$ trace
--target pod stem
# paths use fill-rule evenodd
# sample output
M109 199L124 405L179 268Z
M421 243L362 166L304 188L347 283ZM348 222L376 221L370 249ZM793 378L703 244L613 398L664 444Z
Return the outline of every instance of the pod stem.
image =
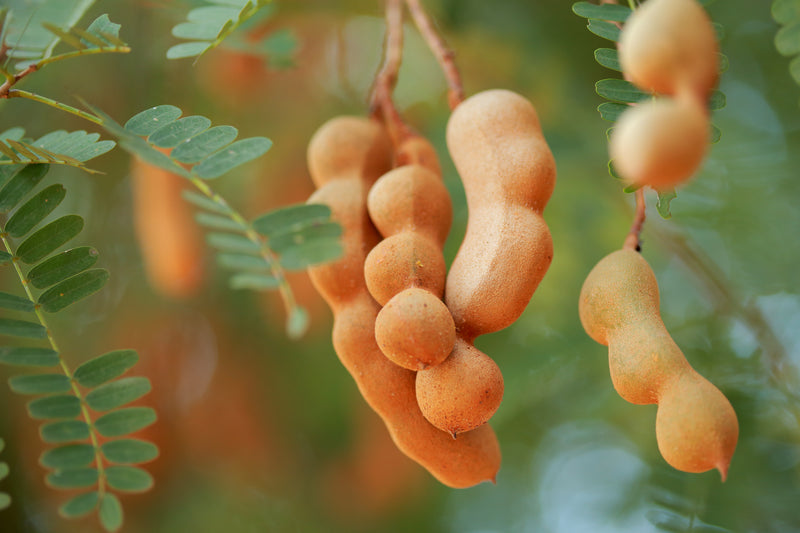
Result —
M370 101L370 114L374 119L382 116L395 149L406 139L412 135L410 128L405 124L393 101L393 92L397 82L399 72L402 62L403 40L403 17L402 0L386 0L386 35L384 45L384 57L382 65L375 78Z
M455 55L453 51L448 48L444 40L436 30L432 21L423 8L419 0L405 0L405 1L418 29L439 63L448 84L448 100L451 111L455 109L464 99L464 92L461 77L454 60Z
M641 239L640 237L644 222L646 219L646 205L642 187L635 192L636 202L636 207L634 219L630 230L623 244L623 249L630 249L639 252L641 251Z

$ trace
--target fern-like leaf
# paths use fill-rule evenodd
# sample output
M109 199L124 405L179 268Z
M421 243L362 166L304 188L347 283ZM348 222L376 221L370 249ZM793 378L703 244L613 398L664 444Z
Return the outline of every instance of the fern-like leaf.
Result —
M138 361L138 354L131 350L117 350L91 359L72 371L61 355L47 323L46 313L55 313L101 289L108 278L107 270L92 268L98 256L93 248L79 246L53 256L56 251L79 233L84 222L78 215L66 215L36 229L64 196L63 185L57 184L33 193L50 165L20 164L20 168L0 189L2 212L12 212L3 225L0 239L18 276L24 295L0 292L0 308L19 314L21 318L0 317L0 334L39 344L0 347L0 362L17 367L38 367L45 372L15 375L8 380L12 392L35 397L27 403L29 417L43 421L40 431L43 441L53 445L41 455L40 462L48 471L45 481L54 489L81 490L58 509L62 517L73 518L95 511L106 531L116 531L122 525L123 517L120 502L113 492L139 492L153 487L152 476L136 465L155 459L159 451L151 443L131 438L131 434L153 423L156 418L155 410L145 407L130 407L130 403L147 394L152 386L147 378L122 376ZM65 135L53 135L55 139L70 145ZM22 269L22 264L31 265L27 274ZM100 437L107 438L101 446Z
M42 4L12 0L6 26L5 44L9 47L8 56L19 60L15 66L20 71L34 64L37 70L50 63L75 56L110 53L126 53L131 50L119 36L120 25L111 22L107 14L100 15L85 29L77 27L77 23L89 7L93 4L95 0L84 0L42 3ZM70 49L54 56L54 50L60 42Z
M776 33L775 40L775 46L780 54L790 57L794 56L789 65L789 70L792 77L799 86L800 84L800 0L774 0L771 7L772 17L783 27Z
M11 503L11 498L9 494L0 490L0 511L1 511L9 507ZM7 463L0 461L0 483L9 475L9 467ZM5 445L4 440L0 437L0 452L4 451Z
M602 119L614 123L630 106L657 96L637 87L628 81L617 78L600 79L595 85L595 90L598 95L609 101L599 105L597 109ZM588 20L587 29L598 36L616 43L619 39L622 26L633 12L630 7L613 4L593 4L584 0L573 4L572 9L575 14ZM618 50L611 48L597 48L594 53L595 60L602 66L616 72L621 72ZM657 209L662 218L671 218L669 203L677 197L676 192L670 191L657 191L658 197ZM716 89L709 98L708 107L711 112L724 108L726 104L725 93ZM711 123L709 141L713 144L718 142L721 136L721 130ZM724 37L724 29L720 24L712 23L718 40ZM720 53L720 73L727 69L728 62L726 57ZM620 179L613 169L613 165L609 162L608 167L610 176ZM624 192L631 193L640 188L635 186L626 186ZM714 0L703 0L701 4L706 5ZM776 0L776 3L781 1L800 2L800 0ZM607 137L614 128L609 128L606 133Z
M172 46L165 55L169 59L176 59L192 57L198 58L208 51L218 46L232 33L243 24L257 14L271 2L271 0L208 0L210 5L194 8L188 13L187 20L173 27L172 32L173 36L190 41Z
M294 339L301 336L307 328L307 313L295 301L292 291L285 278L284 270L301 270L311 265L334 260L340 256L342 248L338 241L342 228L330 220L330 210L324 207L300 205L282 209L261 216L251 223L245 219L207 185L206 180L215 179L266 152L271 146L271 141L263 136L237 140L238 131L232 126L211 126L211 120L201 116L181 117L183 111L171 105L160 105L144 111L129 119L123 127L101 111L93 110L102 120L102 126L119 139L122 148L152 164L189 179L199 191L184 194L185 199L202 210L197 216L197 223L209 229L206 241L220 252L219 264L234 271L229 284L233 289L279 290L287 310L287 334Z
M94 174L100 173L86 166L84 162L110 151L115 145L115 141L106 140L100 141L98 133L88 133L82 130L71 132L60 130L48 133L36 140L28 140L23 138L25 131L20 128L14 128L0 134L0 186L4 183L17 171L32 163L47 165L51 164L69 166Z

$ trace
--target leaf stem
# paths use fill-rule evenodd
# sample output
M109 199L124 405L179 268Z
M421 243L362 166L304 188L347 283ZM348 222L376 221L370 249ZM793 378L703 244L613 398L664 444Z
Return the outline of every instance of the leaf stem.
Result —
M132 49L128 46L115 46L113 47L99 47L85 48L46 58L36 63L36 70L40 69L49 64L63 60L81 56L102 54L107 53L130 53Z
M51 347L57 354L62 373L69 379L73 394L78 398L81 408L81 414L88 428L90 441L93 448L98 475L98 503L106 492L106 483L104 477L105 468L98 437L94 429L93 421L83 395L74 378L74 374L65 361L44 315L31 291L29 282L20 267L19 262L5 232L1 232L0 237L7 252L12 255L12 263L28 299L34 304L34 312L40 324L45 328L48 341Z
M454 61L454 52L448 48L444 40L437 32L433 23L418 0L405 0L417 27L442 68L449 88L448 95L449 105L452 111L465 99L461 77Z
M277 279L279 293L288 314L289 320L298 307L296 300L277 257L265 241L255 230L250 222L229 205L227 201L217 193L203 180L195 176L190 176L189 181L202 193L212 201L223 207L228 214L229 218L244 228L244 234L249 240L258 246L261 257L268 264L271 274Z
M85 112L76 108L49 98L26 91L17 89L11 89L4 98L12 98L17 97L24 98L39 102L69 113L99 125L102 125L102 120L96 116Z

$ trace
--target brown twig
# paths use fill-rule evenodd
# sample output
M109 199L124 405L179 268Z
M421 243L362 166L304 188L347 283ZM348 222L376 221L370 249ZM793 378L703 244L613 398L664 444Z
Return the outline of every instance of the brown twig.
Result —
M623 249L629 249L637 251L641 251L641 241L640 237L644 222L646 218L646 205L642 187L636 191L636 209L633 223L623 245Z
M433 23L418 0L405 0L414 21L421 34L438 61L442 69L448 84L448 100L451 111L455 109L464 99L464 92L460 74L455 64L453 51L449 49L443 39L436 30Z
M402 61L403 39L403 19L402 0L386 0L386 36L384 46L384 60L380 70L376 76L370 101L370 115L376 118L382 116L393 143L396 148L412 134L410 129L403 121L393 101L393 91L396 85L399 71Z
M38 64L31 64L24 70L12 76L14 77L6 80L0 87L0 98L9 98L9 92L13 86L28 75L38 70Z

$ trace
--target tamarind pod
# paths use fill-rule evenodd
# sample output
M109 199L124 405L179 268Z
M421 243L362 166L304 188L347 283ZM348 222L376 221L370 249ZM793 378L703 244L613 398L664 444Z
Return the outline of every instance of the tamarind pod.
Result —
M407 369L419 370L440 364L452 351L455 340L455 325L448 309L441 300L444 290L446 267L442 251L452 219L452 208L448 192L441 179L435 152L429 142L413 136L402 144L399 160L410 162L385 174L370 189L367 204L370 217L384 238L367 256L363 271L369 292L383 307L376 320L375 333L379 347L390 360Z
M682 89L689 90L699 102L704 104L710 92L717 83L718 75L718 47L711 20L701 5L695 0L648 0L629 17L622 30L619 43L621 68L626 78L643 89L662 94L675 95Z
M658 403L656 434L662 456L672 467L689 472L703 472L717 467L724 481L738 438L738 422L733 408L721 392L692 368L668 333L660 317L658 287L655 276L645 259L634 250L618 250L605 257L592 269L582 287L579 304L579 313L584 329L596 341L609 347L610 371L615 388L626 401L639 404Z
M663 98L640 104L625 111L620 118L610 137L609 150L615 169L624 179L641 186L650 186L657 190L670 189L688 180L700 167L709 146L709 120L706 110L689 96L680 96L675 99Z
M524 310L551 262L553 253L551 236L541 214L553 190L555 179L554 159L542 135L537 114L532 104L520 95L504 90L490 90L472 96L459 105L451 116L447 128L447 145L465 188L469 217L465 237L447 276L445 301L453 316L459 335L468 340L483 334L503 329L515 321Z
M315 286L334 312L333 342L336 353L353 378L366 401L382 418L399 449L424 467L443 484L453 487L466 487L495 478L500 462L500 450L495 434L489 426L465 435L456 441L434 427L424 419L417 404L414 387L414 372L399 367L385 357L376 343L374 329L379 307L367 290L363 267L367 254L380 238L369 219L366 208L367 189L373 180L388 169L391 150L387 136L376 123L367 120L348 118L329 121L313 137L309 146L309 164L315 183L324 185L310 197L309 203L324 203L331 207L333 219L342 224L344 254L338 261L309 268L309 274ZM349 149L350 162L333 155ZM349 142L355 138L361 138L359 143ZM365 165L365 158L373 162Z
M552 155L542 135L536 110L525 98L507 90L490 90L472 96L459 105L452 114L447 126L447 147L464 184L469 214L466 234L446 279L445 302L453 317L458 337L453 352L442 364L418 373L416 385L417 396L424 416L434 425L454 435L480 426L489 420L499 406L504 388L502 374L494 361L472 345L475 337L504 328L514 322L524 310L552 260L552 242L549 231L541 215L554 187L555 165Z
M694 370L682 374L662 390L656 419L656 434L659 451L667 462L675 468L685 472L700 473L716 468L725 482L731 459L734 453L738 438L738 421L732 406L722 392Z
M162 295L172 298L187 298L198 290L204 278L204 249L201 231L193 218L192 209L180 195L186 186L186 179L133 156L131 170L131 182L135 232L141 250L144 267L149 283Z

